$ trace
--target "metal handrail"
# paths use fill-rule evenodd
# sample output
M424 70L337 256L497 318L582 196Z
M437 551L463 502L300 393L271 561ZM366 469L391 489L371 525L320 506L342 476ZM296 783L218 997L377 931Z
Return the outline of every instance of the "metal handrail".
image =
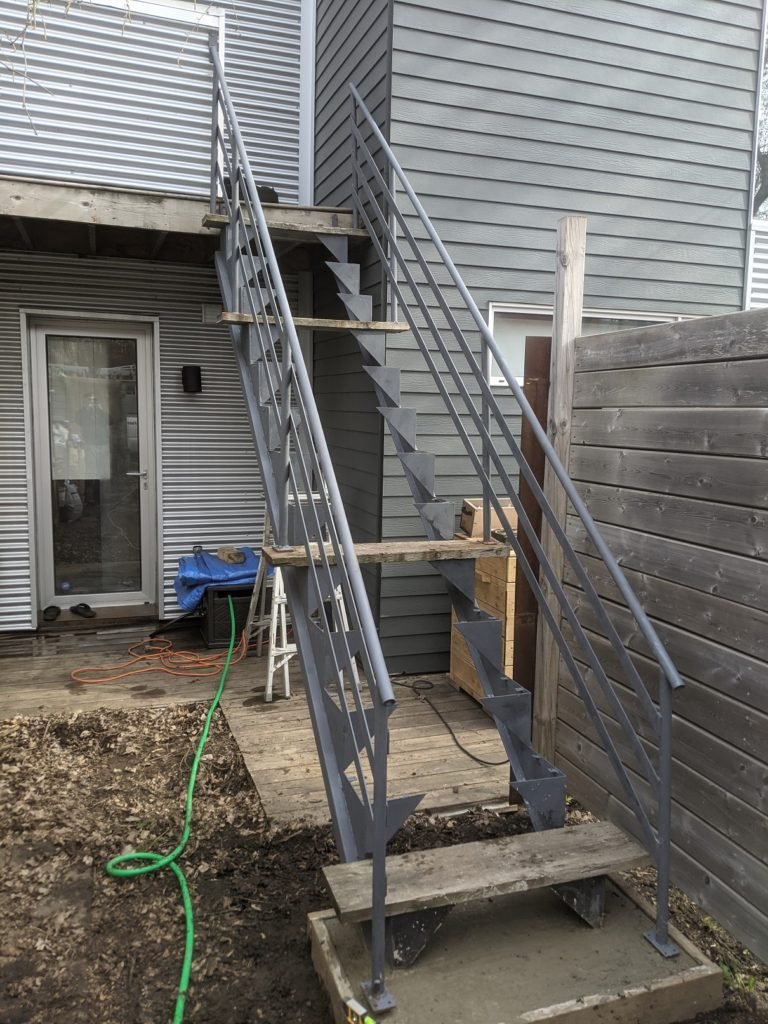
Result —
M671 692L684 684L657 634L530 405L430 219L388 143L354 85L350 84L352 103L351 131L354 159L352 208L362 222L381 260L393 296L397 299L481 482L486 499L495 507L543 614L612 763L658 867L657 926L651 941L664 953L672 950L667 933L670 842L671 784ZM657 708L608 615L604 605L506 423L490 384L405 216L398 208L391 176L396 179L438 255L438 265L447 270L488 351L495 360L556 477L637 624L638 629L660 666L659 701ZM539 505L588 600L596 612L658 740L658 772L653 766L539 541L536 532L520 502L491 435L492 416ZM651 824L559 625L546 600L538 578L523 552L492 486L492 467L518 512L519 527L526 533L544 578L548 581L597 680L649 782L658 807L656 830ZM420 314L482 442L482 456L477 454L415 315ZM435 304L440 309L480 390L481 406L478 410L434 317ZM415 264L422 271L431 303L425 299L412 271ZM399 270L416 306L413 310L395 271ZM358 110L365 122L366 136L358 125ZM376 158L368 144L372 136L378 148ZM410 248L408 258L402 251L401 238ZM401 230L398 238L393 223Z
M308 558L304 584L291 569L285 576L290 601L299 600L302 607L290 607L300 653L305 668L310 707L341 859L358 859L372 852L371 993L382 1002L389 998L384 981L385 945L386 844L388 835L387 769L388 719L396 703L309 376L267 224L217 47L210 45L213 74L210 213L222 210L228 215L217 265L227 310L248 315L233 333L247 402L260 454L266 497L278 547L290 544L292 522ZM348 619L341 626L326 614L325 601L335 602L338 587ZM365 707L357 665L359 656L372 706ZM343 717L342 733L335 733L327 716L330 712ZM340 754L334 742L348 742L348 756ZM316 633L323 636L322 654L315 654ZM275 426L277 442L270 436Z

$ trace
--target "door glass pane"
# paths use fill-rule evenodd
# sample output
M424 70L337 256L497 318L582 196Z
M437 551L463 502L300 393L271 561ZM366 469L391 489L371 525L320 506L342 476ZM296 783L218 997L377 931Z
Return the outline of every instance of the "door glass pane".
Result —
M139 474L137 382L137 339L49 335L45 337L50 431L54 594L109 594L141 590L141 546L140 507L143 479Z

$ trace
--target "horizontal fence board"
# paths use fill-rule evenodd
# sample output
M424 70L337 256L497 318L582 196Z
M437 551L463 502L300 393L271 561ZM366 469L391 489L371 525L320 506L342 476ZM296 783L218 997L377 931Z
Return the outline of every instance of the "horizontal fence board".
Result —
M768 357L737 362L733 361L676 365L672 366L598 370L582 372L575 375L574 392L574 408L637 407L764 407L768 405Z
M723 778L717 775L719 765L725 762L740 761L746 756L751 760L751 766L738 793L744 801L768 811L768 789L765 776L766 753L760 730L766 728L768 721L765 707L760 711L738 700L738 696L701 683L683 675L685 687L675 698L678 719L675 728L675 750L679 742L693 750L700 746L703 732L717 742L708 744L706 756L696 753L694 762L699 772L722 784ZM605 637L592 631L587 631L586 635L607 676L621 691L622 702L631 720L648 739L653 739L637 697L632 689L617 655ZM658 697L658 666L649 658L630 651L630 660L654 700ZM581 667L583 678L593 679L591 671L584 668L585 657L570 628L565 628L574 654ZM571 675L561 668L561 684Z
M753 906L763 916L768 918L768 893L761 887L767 869L759 860L712 827L706 821L690 812L682 802L673 800L673 846L685 852L712 876L720 878L731 891ZM567 707L561 725L561 750L566 757L590 769L591 773L623 800L627 798L618 781L614 784L614 776L607 757L596 739L593 728L581 718L571 718ZM647 807L652 805L647 784L634 769L630 769L632 784ZM615 734L615 729L609 726L609 730Z
M575 480L638 488L662 494L672 494L761 509L768 505L768 461L715 456L582 446L576 446L571 450L570 473Z
M669 538L618 527L600 524L600 532L624 570L630 569L675 582L702 592L768 611L768 573L765 565L752 559L729 553L684 543ZM586 529L578 518L570 517L567 525L569 538L576 551L595 556L596 550L587 536Z
M672 855L672 878L699 906L706 907L721 924L735 933L761 957L768 957L768 918L746 900L739 896L722 880L706 869L695 858L673 846ZM556 761L569 778L569 791L579 800L600 816L608 818L637 837L634 815L617 793L595 780L606 778L605 761L599 758L585 763L584 752L587 741L580 739L577 733L563 725L564 739Z
M700 905L760 956L768 954L768 850L768 515L768 311L756 310L577 339L571 470L591 514L685 684L672 698L673 877ZM626 656L656 702L661 678L658 662L580 520L570 517L567 531L626 653L618 654L607 635L611 632L584 593L572 568L565 571L565 591L587 640L578 640L568 624L563 631L586 687L606 716L605 724L627 769L647 797L648 787L638 778L639 762L619 724L617 714L587 663L600 663L617 698L655 764L657 741L625 666ZM636 832L628 800L615 777L571 675L561 668L558 715L558 756L569 773L569 786L593 810Z
M768 675L768 612L735 602L647 574L627 569L625 575L645 611L651 618L669 623L694 634L704 636L724 646L731 647L766 662L766 671ZM604 562L598 558L582 555L581 561L598 593L603 598L616 602L622 602L622 598ZM577 582L573 570L567 567L564 580L572 585Z
M573 412L571 441L572 445L598 445L616 447L752 457L765 457L768 453L768 408L722 408L665 408L662 415L658 408L578 409Z
M768 831L760 826L760 811L731 797L725 806L718 794L718 783L694 770L681 761L673 760L675 787L674 799L680 805L689 808L696 817L713 826L727 843L732 843L760 861L768 859ZM594 743L599 744L594 728L581 699L568 685L560 687L564 721L576 732L589 737ZM641 769L627 748L621 726L603 710L606 729L616 746L627 751L627 762L636 774L641 775ZM657 763L658 751L654 743L644 736L642 745L653 765Z
M577 374L582 372L625 368L740 360L764 356L768 351L768 316L764 310L753 310L667 324L656 325L577 339L575 366Z
M694 635L671 624L655 621L655 628L680 674L699 681L757 710L768 711L768 693L765 662L729 647L724 647L706 637ZM607 601L605 608L621 640L630 651L650 657L650 652L631 613L625 608ZM601 623L582 592L567 585L566 590L569 600L584 628L598 634L603 632Z
M708 547L720 549L764 560L768 558L768 512L676 496L656 494L652 492L592 483L580 484L579 489L593 518L600 524L610 523Z

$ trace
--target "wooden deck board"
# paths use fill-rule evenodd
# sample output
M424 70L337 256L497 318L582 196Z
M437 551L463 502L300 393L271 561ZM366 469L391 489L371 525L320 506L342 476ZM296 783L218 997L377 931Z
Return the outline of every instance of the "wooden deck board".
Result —
M147 637L146 628L0 638L0 720L18 715L43 716L105 709L132 709L211 700L216 678L174 678L155 671L117 682L79 686L70 679L71 670L87 665L115 667L127 659L127 647ZM292 699L282 699L282 677L275 680L276 699L270 704L263 703L267 659L250 657L232 667L221 706L271 822L286 826L301 820L317 823L329 822L329 814L298 661L291 662ZM479 766L456 747L446 728L430 706L407 686L396 686L398 705L391 719L390 796L424 793L420 811L450 810L473 805L506 805L509 797L509 770L507 764L491 767ZM428 694L468 749L485 760L502 761L505 753L492 721L472 699L454 689L445 676L437 676ZM176 648L206 651L193 633L170 634Z

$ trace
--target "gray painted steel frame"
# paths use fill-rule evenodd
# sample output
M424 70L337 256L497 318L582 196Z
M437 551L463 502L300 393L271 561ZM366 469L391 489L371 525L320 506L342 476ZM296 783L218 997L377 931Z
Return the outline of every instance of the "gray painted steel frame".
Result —
M679 952L668 936L671 797L671 692L684 686L675 666L550 442L408 179L355 87L349 86L355 102L351 122L356 165L354 207L387 271L388 281L488 501L493 506L552 635L635 819L640 833L658 868L656 928L646 936L664 957ZM434 563L444 577L461 633L468 646L485 695L483 703L496 722L507 752L515 784L537 829L559 827L564 809L564 778L530 747L530 695L500 670L500 621L479 610L474 601L474 575L463 566ZM458 319L469 319L498 366L546 460L600 560L601 567L623 599L659 673L658 705L653 701L598 593L519 447L486 376L487 359L477 356ZM452 503L438 497L435 488L435 456L417 447L417 410L402 404L401 371L385 364L379 346L363 332L355 332L366 364L427 535L445 540L453 536L455 519ZM541 544L506 468L510 456L519 468L595 618L601 624L626 683L658 743L657 759L652 763L626 711ZM645 804L631 780L601 712L560 626L567 621L576 643L641 770L652 795ZM396 179L416 228L415 233L395 201L388 181ZM480 436L479 451L464 429L463 417L473 421ZM525 532L537 569L533 566L519 540L518 528ZM506 496L518 515L514 527L502 504ZM359 308L359 297L342 296L351 314ZM545 579L559 607L551 608L542 588ZM378 149L374 153L365 139L370 133ZM423 286L413 275L415 265L421 271ZM489 516L483 529L489 540ZM398 235L390 227L393 215Z

